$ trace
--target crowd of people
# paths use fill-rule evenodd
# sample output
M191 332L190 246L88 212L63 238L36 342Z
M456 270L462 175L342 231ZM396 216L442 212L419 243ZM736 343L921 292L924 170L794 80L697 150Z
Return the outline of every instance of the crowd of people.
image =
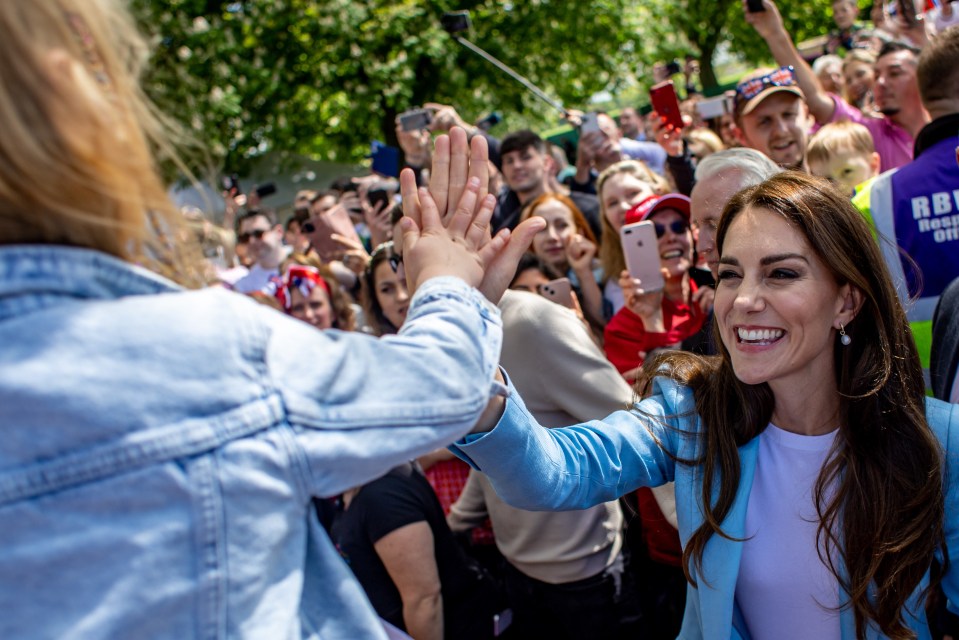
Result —
M569 638L959 638L959 504L959 92L959 21L950 1L912 19L878 3L865 26L855 0L834 0L835 29L814 61L797 49L773 0L742 9L778 66L752 70L708 109L695 84L696 60L652 70L656 82L682 75L682 128L655 111L569 112L579 143L563 148L526 129L497 136L467 122L454 106L434 104L423 128L395 128L405 165L399 178L372 174L299 191L288 213L230 184L223 225L170 203L154 157L172 151L159 119L135 84L146 46L118 1L60 0L0 7L0 53L12 63L1 68L0 224L0 420L10 434L0 463L0 637ZM629 233L650 233L643 272Z

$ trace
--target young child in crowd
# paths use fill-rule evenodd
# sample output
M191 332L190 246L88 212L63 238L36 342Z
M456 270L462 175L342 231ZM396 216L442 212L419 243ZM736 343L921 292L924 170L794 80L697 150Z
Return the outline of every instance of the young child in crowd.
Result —
M807 159L811 174L829 179L843 192L851 196L856 186L878 175L880 166L880 156L875 150L872 134L862 125L847 121L824 125L811 139L807 151Z

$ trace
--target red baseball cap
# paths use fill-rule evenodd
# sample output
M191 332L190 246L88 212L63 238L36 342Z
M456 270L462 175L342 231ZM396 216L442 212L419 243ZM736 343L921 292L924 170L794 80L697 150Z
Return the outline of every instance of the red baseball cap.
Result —
M673 193L662 196L649 196L628 210L625 216L625 223L629 224L645 220L658 211L665 209L672 209L681 213L689 222L690 216L690 199L686 196L677 193Z

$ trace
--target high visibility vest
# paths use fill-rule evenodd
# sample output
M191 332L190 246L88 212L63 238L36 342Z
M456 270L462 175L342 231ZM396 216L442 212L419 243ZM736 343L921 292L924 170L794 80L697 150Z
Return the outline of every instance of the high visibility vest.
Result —
M885 173L859 187L853 198L853 204L863 213L877 235L882 253L908 317L929 388L929 366L932 336L932 318L941 293L951 281L959 276L959 166L956 161L954 141L946 140L932 146L912 163ZM909 258L918 266L919 277Z

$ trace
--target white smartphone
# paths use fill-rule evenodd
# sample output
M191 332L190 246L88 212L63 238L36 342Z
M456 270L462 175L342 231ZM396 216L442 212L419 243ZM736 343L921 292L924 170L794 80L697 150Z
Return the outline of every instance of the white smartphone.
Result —
M538 286L538 291L540 295L562 306L569 308L573 308L572 299L572 288L569 279L564 277L547 282Z
M595 112L590 112L585 114L584 113L580 127L580 132L584 134L600 130L598 119L598 114Z
M665 283L662 276L657 237L654 223L648 220L640 222L624 225L620 230L621 241L626 264L631 277L641 280L643 290L647 292L663 289Z

